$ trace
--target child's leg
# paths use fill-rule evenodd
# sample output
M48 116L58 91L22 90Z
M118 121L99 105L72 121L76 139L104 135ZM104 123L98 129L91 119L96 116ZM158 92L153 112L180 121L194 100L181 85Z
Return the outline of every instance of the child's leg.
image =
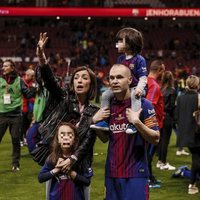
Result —
M110 102L111 100L114 96L113 92L111 92L113 91L109 89L105 91L102 95L101 108L110 108ZM92 129L105 131L109 131L109 127L108 123L104 120L105 121L101 121L95 124L90 125L91 130Z
M141 108L141 97L136 98L135 93L135 89L133 88L131 88L131 109L136 112L137 111ZM137 131L133 124L129 124L126 130L127 135L128 134L132 134L137 132Z
M107 89L104 93L103 91L101 103L101 108L106 107L106 108L110 108L110 102L113 97L114 97L114 95L111 89Z
M138 111L141 107L141 97L136 98L135 93L135 89L133 88L131 88L131 109L134 111Z

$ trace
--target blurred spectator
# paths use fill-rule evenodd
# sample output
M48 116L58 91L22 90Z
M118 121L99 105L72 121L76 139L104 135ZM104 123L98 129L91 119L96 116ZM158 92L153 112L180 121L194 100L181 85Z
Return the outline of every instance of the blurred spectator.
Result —
M173 122L176 96L176 92L174 86L174 78L172 72L169 71L165 71L162 77L161 86L161 91L164 97L164 117L163 126L161 130L160 131L160 140L158 148L158 158L157 167L161 169L162 170L175 170L176 168L168 163L167 162L167 155L168 147L172 131Z
M30 125L32 120L33 110L34 102L34 98L26 99L23 95L22 100L22 115L21 132L21 146L27 145L26 138L26 133ZM28 88L32 88L35 87L35 74L34 70L30 69L26 70L25 74L22 79Z
M193 116L193 112L197 110L198 110L198 97L200 101L200 98L198 92L198 91L200 87L200 78L194 75L190 75L186 80L186 84L187 88L185 94L179 96L177 100L176 117L179 131L178 140L183 147L188 147L192 155L191 178L190 183L188 187L188 194L194 194L199 192L198 187L197 188L195 184L196 182L198 172L199 174L200 168L200 131L197 127L196 121L195 120Z

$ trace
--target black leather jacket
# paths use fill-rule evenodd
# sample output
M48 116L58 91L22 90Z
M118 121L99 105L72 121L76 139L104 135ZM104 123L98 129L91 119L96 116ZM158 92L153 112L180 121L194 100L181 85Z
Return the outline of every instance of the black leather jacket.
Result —
M73 93L67 90L65 91L58 85L53 74L49 65L47 65L41 68L41 76L45 84L45 86L49 91L53 98L59 103L49 116L45 119L40 128L40 131L48 143L52 140L56 126L60 121L66 121L75 124L79 121L79 125L77 130L79 138L79 145L78 149L73 153L78 159L77 165L80 161L80 165L85 165L84 162L87 162L90 166L92 162L93 152L93 147L96 139L96 135L94 131L90 129L90 125L92 120L92 116L97 112L99 108L97 106L89 104L85 106L82 116L80 114L79 109L78 102Z

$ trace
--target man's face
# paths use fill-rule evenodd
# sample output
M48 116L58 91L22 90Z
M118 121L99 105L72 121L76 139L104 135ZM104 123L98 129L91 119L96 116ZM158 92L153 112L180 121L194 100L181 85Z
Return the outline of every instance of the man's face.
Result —
M61 147L61 148L68 149L72 147L74 143L75 139L74 131L68 126L66 125L64 125L60 127L58 133L58 142L60 143Z
M3 65L2 70L3 70L2 74L5 75L7 75L14 71L14 70L11 63L9 62L4 62Z
M131 75L130 69L127 67L123 65L114 65L111 69L109 74L109 78L110 86L114 94L120 94L126 92L128 90L132 80Z
M27 73L26 76L26 80L27 82L34 81L35 77L34 71L30 73Z

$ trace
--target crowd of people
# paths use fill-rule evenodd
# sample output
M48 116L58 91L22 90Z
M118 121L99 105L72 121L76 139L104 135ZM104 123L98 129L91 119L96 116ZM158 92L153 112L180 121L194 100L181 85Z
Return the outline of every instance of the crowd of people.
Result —
M73 199L90 200L90 180L93 175L92 167L93 155L93 149L97 136L104 142L108 142L108 146L105 173L105 199L110 200L138 199L143 200L149 199L149 188L160 187L160 183L153 173L152 168L152 161L157 152L158 160L156 166L161 170L175 170L176 168L167 162L168 145L172 131L176 126L178 148L188 147L192 157L190 183L188 187L188 194L195 194L199 192L196 183L200 174L200 130L196 123L193 113L200 108L200 80L198 76L189 74L183 82L174 80L174 74L166 69L165 62L161 59L152 61L148 69L145 58L140 54L143 48L143 37L141 32L131 27L120 29L116 36L116 47L120 55L109 71L109 87L103 95L100 108L91 102L95 97L98 88L96 76L90 66L80 65L74 69L67 84L63 84L63 80L55 75L46 57L45 48L49 39L47 33L40 33L36 53L39 62L36 68L26 70L24 77L18 75L15 63L11 60L5 60L2 64L2 75L0 79L1 96L0 105L0 142L9 126L13 146L12 163L12 172L20 171L20 139L23 145L28 145L28 149L34 160L43 166L38 176L39 182L46 182L47 199Z

